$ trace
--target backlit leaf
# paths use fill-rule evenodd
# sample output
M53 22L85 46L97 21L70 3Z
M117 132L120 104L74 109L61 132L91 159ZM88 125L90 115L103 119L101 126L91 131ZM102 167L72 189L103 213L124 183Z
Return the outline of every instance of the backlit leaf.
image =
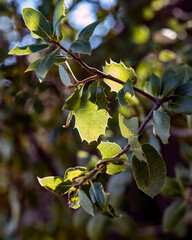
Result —
M86 169L87 168L78 166L73 168L68 168L65 173L64 178L66 178L70 180L71 181L72 181L76 178L85 174Z
M59 194L63 194L67 193L72 186L72 182L68 179L63 178L56 176L49 176L51 177L39 178L38 179L38 180L41 186L54 193Z
M33 71L37 69L42 59L37 59L37 60L30 64L26 70L24 71L26 72Z
M131 80L132 84L135 84L137 80L137 77L134 70L131 67L129 68L126 67L123 62L117 63L110 60L110 63L108 63L106 62L104 69L103 67L103 71L105 74L109 74L125 82L129 79ZM118 92L123 88L122 84L117 83L111 80L105 79L103 80L110 86L112 91Z
M131 136L136 135L138 134L138 130L139 124L138 119L137 117L133 117L129 119L126 119L120 112L119 117L119 124L122 136L126 138L130 138Z
M159 194L163 186L166 174L166 167L164 162L162 158L156 150L155 148L148 144L145 144L142 146L147 162L141 161L133 154L132 161L132 165L133 175L139 189L145 193L152 198L158 194Z
M56 5L55 8L53 16L53 32L55 32L57 36L60 36L61 30L63 19L65 15L65 9L64 0L58 0Z
M90 200L86 194L83 190L79 190L78 195L80 203L80 204L85 211L89 214L93 216L94 216L93 208L92 204Z
M36 52L37 52L46 48L50 46L47 44L31 44L33 45L28 45L23 47L19 47L17 46L12 49L8 54L24 55L30 54Z
M80 106L75 112L75 126L78 130L82 140L86 140L88 143L94 141L96 141L101 134L105 134L105 131L109 117L108 110L107 106L108 102L106 99L106 97L102 87L98 85L97 81L95 83L90 86L89 87L87 91L83 93Z
M166 144L168 143L168 139L170 135L170 119L167 113L159 111L154 111L153 113L153 117L152 119L155 132L160 138L163 143Z
M31 8L24 8L22 12L24 21L26 26L31 30L37 35L41 37L42 38L46 39L47 37L50 38L52 37L51 29L49 24L46 19L43 15L43 14L36 10Z
M78 190L77 190L74 188L72 188L68 193L68 204L70 208L76 209L80 207L80 202L78 194Z
M98 145L97 149L98 148L102 156L102 159L111 158L112 158L120 152L122 151L121 147L115 143L106 142L102 142ZM107 168L106 173L112 175L117 174L125 170L126 165L116 165L111 163L107 165ZM128 161L127 157L124 153L123 155L119 157L123 160Z
M80 87L77 87L73 93L66 101L64 106L62 110L65 110L74 111L80 108L81 102L82 90L82 86L78 86Z

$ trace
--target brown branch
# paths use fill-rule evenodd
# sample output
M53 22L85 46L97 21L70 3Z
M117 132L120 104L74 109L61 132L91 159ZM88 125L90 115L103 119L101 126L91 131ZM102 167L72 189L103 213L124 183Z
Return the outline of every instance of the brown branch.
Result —
M75 88L79 86L80 84L84 84L85 83L93 80L98 78L98 76L96 75L92 76L91 76L83 80L76 83L77 84L70 85L66 88Z

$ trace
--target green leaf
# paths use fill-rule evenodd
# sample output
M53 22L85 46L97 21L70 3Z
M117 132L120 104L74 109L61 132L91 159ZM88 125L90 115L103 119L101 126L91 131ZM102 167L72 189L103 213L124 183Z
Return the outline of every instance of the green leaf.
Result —
M176 113L178 113L192 115L192 99L187 97L181 96L175 96L177 97L172 97L172 101L170 102L169 102L168 106L170 110Z
M153 96L158 97L160 95L161 91L162 84L161 81L157 75L153 74L152 75L149 80L148 84L148 88L150 92Z
M152 198L158 194L159 194L163 186L165 177L166 175L166 167L164 162L162 158L156 150L155 148L148 144L144 144L142 147L147 160L147 162L141 161L133 154L132 159L132 163L133 175L139 189L145 193Z
M111 158L112 158L120 152L122 151L121 147L115 143L105 142L101 142L97 147L100 152L102 156L102 159ZM110 175L118 174L119 173L125 170L126 166L124 165L117 165L110 163L107 167L106 173ZM120 158L123 160L128 161L127 157L124 153Z
M93 216L94 216L93 208L92 204L90 200L86 194L83 190L79 190L78 195L80 203L80 204L85 211L89 214Z
M131 94L129 95L134 96L134 91L132 85L132 83L130 79L128 79L125 84L124 84L122 89L118 92L117 96L120 106L124 106L128 105L128 103L125 98L126 96L126 94Z
M174 94L175 95L179 95L192 98L192 82L188 82L190 83L185 83L178 86L175 91Z
M168 139L170 135L170 119L167 113L159 111L154 111L153 114L153 119L152 119L155 132L160 138L163 143L166 144L168 143Z
M127 164L127 161L126 161L121 158L116 157L114 158L109 158L103 159L97 162L96 167L98 168L103 165L105 165L109 163L112 163L116 165L123 165Z
M145 161L146 163L146 158L142 148L142 146L139 141L138 138L138 136L131 136L130 140L129 141L129 142L131 149L136 157L137 158L141 161Z
M63 194L67 193L72 186L73 186L72 182L68 179L63 178L56 176L49 176L51 177L39 178L38 179L38 180L41 186L54 193L59 194Z
M138 119L137 117L133 117L129 119L126 119L120 112L119 117L119 123L120 129L122 136L126 138L130 138L131 136L136 135L138 134L138 130L139 124Z
M82 140L86 140L88 143L94 141L96 141L101 134L105 134L105 131L107 124L109 116L107 106L108 102L106 99L106 97L102 87L98 85L97 81L95 83L90 86L89 87L87 91L83 93L81 100L81 104L79 108L75 111L75 120L76 118L75 126L78 130L81 138Z
M163 187L161 191L161 193L165 195L166 196L174 198L182 197L183 196L183 192L181 187L181 183L180 183L175 179L170 177L166 177L165 180Z
M169 231L174 229L177 225L184 217L186 213L187 209L187 207L186 203L181 200L178 200L174 202L165 210L163 218L163 224L165 231Z
M68 168L65 173L64 178L66 178L70 180L71 181L73 181L75 178L85 175L86 168L84 167L77 166L73 168Z
M165 79L162 83L162 89L161 93L162 97L166 97L173 93L177 86L178 86L179 76L176 74L172 75L169 75L169 77Z
M125 82L129 79L131 80L132 84L135 84L137 80L137 77L134 70L130 67L131 68L127 68L123 63L124 62L117 63L110 60L110 61L109 65L106 61L105 68L104 66L103 71L105 74L109 74ZM123 88L122 84L120 84L108 79L104 79L105 82L110 86L112 91L118 92Z
M90 55L91 53L91 47L90 42L84 39L78 39L74 41L71 45L69 51L75 52L79 53L86 54Z
M105 20L103 19L99 20L98 20L90 24L80 31L79 36L78 34L78 39L83 39L88 41L92 35L94 31L98 24L99 24L103 21Z
M62 63L63 63L67 60L67 56L66 56L58 55L60 56L56 56L54 63L54 64L59 65Z
M23 47L19 47L17 46L12 49L8 54L24 55L30 54L36 52L37 52L50 46L47 44L31 44L33 45L28 45Z
M179 75L179 83L187 83L189 80L190 82L190 80L192 76L192 69L189 65L185 64L185 65L178 67L177 65L176 71Z
M176 75L176 72L171 68L169 68L165 70L162 76L162 83L166 82L169 77L173 75Z
M64 106L62 110L65 110L74 111L80 108L81 102L82 90L82 86L78 86L80 87L77 87L73 93L66 101Z
M56 32L56 35L59 36L60 36L61 32L61 29L63 21L65 14L65 9L64 0L58 0L56 5L55 8L53 16L53 32Z
M66 70L60 65L59 68L59 72L60 78L62 82L65 86L67 86L71 85L71 80Z
M50 69L53 65L54 63L56 50L57 52L58 50L57 48L55 51L51 52L43 58L42 59L38 67L37 68L37 72L36 70L37 77L41 80L43 80Z
M51 39L52 35L50 26L46 19L43 15L43 14L36 10L31 8L24 8L22 12L24 21L26 26L35 33L35 34L44 39L48 38L47 37Z
M26 70L24 71L26 72L33 71L37 69L42 59L37 59L37 60L30 64Z
M68 193L68 204L70 208L76 209L80 207L80 202L78 194L78 190L77 190L74 188L72 188Z
M99 182L95 182L91 187L89 191L91 198L91 199L93 203L102 214L107 216L111 218L117 217L116 216L109 205L109 193L104 192L104 190L102 184Z

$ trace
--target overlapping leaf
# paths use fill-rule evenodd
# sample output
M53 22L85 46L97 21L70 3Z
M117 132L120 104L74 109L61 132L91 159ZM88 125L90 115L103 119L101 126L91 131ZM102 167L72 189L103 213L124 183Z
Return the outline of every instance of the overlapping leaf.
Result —
M94 216L93 206L90 200L86 194L83 190L79 190L78 195L80 203L80 204L85 211L89 214L93 216Z
M125 84L124 84L122 89L118 92L117 96L120 106L124 106L128 105L128 103L125 98L126 96L126 94L130 94L132 96L134 95L134 91L131 80L129 79L128 79Z
M89 87L87 91L83 93L80 106L75 112L75 126L78 130L81 138L82 140L86 140L88 143L94 141L96 141L101 134L105 134L105 131L109 117L108 110L107 106L108 102L106 99L106 97L102 87L98 85L97 81L94 84Z
M25 55L37 52L46 48L50 46L47 44L31 44L33 45L22 46L24 47L19 47L17 46L12 49L8 54L24 55Z
M62 23L65 15L65 9L64 0L58 0L56 5L55 8L53 16L53 32L55 32L57 36L60 36L61 32Z
M129 79L131 80L132 84L135 84L137 80L137 77L134 70L131 67L129 68L126 67L123 62L117 63L111 60L110 59L110 63L106 63L103 69L103 70L105 74L109 74L125 82ZM105 82L110 86L112 91L118 92L123 88L122 84L117 83L108 79L104 79Z
M129 119L127 119L121 114L119 114L119 124L122 136L126 138L130 138L131 136L136 135L138 134L138 130L139 124L138 119L137 117L133 117Z

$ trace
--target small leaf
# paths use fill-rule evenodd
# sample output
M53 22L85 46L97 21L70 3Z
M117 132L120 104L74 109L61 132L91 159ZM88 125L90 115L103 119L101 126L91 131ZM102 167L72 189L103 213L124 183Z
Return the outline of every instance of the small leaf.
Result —
M134 178L137 184L138 188L152 198L158 194L159 194L163 186L165 177L166 175L166 167L164 162L162 158L156 150L155 148L148 144L144 144L142 147L147 160L147 162L141 161L133 154L132 159L132 166Z
M82 140L86 140L88 143L94 141L96 141L101 134L105 134L105 130L108 122L109 115L107 106L108 102L105 95L103 88L100 86L99 87L97 82L96 82L90 86L89 87L87 91L83 93L81 100L81 104L79 108L75 111L75 126L78 130L81 138Z
M53 37L52 36L50 25L48 23L46 19L43 15L43 14L36 10L31 8L24 8L22 12L23 14L23 18L26 26L31 30L37 35L44 39L49 38Z
M148 88L150 92L154 97L158 97L159 96L161 92L161 88L162 86L161 81L157 75L153 74L152 74L151 78L149 80L148 84Z
M161 193L165 195L166 196L174 198L182 197L183 196L183 192L181 187L181 183L180 183L175 179L170 177L166 177L165 180L163 187L161 191Z
M173 93L177 86L178 86L179 76L175 74L173 75L171 75L163 81L162 85L162 89L161 93L162 97L166 97Z
M105 74L109 74L125 82L129 79L131 80L132 84L135 84L137 80L137 77L134 70L130 67L131 68L127 68L123 63L124 62L117 63L110 60L110 61L109 65L106 61L105 68L104 66L103 71ZM108 79L104 79L105 82L110 86L112 91L118 92L123 88L122 84L120 84Z
M172 101L170 102L169 102L168 106L170 110L176 113L178 113L192 115L192 99L184 96L174 96L176 97L172 97Z
M60 36L61 32L61 30L63 19L65 15L65 9L64 0L58 0L56 5L55 8L53 16L53 32L56 32L56 35L59 36Z
M111 158L112 158L120 152L122 151L121 147L115 143L105 142L101 142L97 147L100 152L102 156L102 159ZM107 165L107 168L106 173L110 175L118 174L119 173L125 170L126 165L116 165L111 163ZM120 158L123 160L128 161L127 157L124 153Z
M178 200L174 202L165 210L163 218L163 224L165 231L169 231L174 229L177 225L184 217L186 213L187 209L187 207L186 203L181 200Z
M141 161L142 161L146 162L146 158L142 148L142 146L139 141L138 138L138 136L131 136L131 137L129 141L129 142L131 149L138 160L139 159Z
M58 55L60 56L56 56L54 63L54 64L59 65L62 63L63 63L67 60L67 56L66 56Z
M129 119L126 119L120 112L119 117L119 124L122 136L126 138L130 138L131 136L136 135L138 134L138 130L139 124L138 119L137 117L133 117Z
M153 119L152 119L155 132L160 138L163 143L166 144L168 143L168 139L170 135L170 119L167 113L159 111L154 111L153 114Z
M74 188L72 188L68 193L68 204L70 208L76 209L80 207L80 203L78 194L78 190L77 190Z
M26 70L24 71L26 72L33 71L37 69L42 59L37 59L37 60L30 64Z
M99 182L95 182L91 187L89 191L91 198L93 203L102 214L107 216L111 218L117 217L116 216L109 205L109 193L104 192L104 190L102 184Z
M77 166L73 168L68 168L65 173L64 178L66 178L70 180L71 181L73 181L75 178L85 175L86 168L84 167Z
M178 86L175 91L174 94L175 95L179 95L192 98L192 82L188 82L190 83L185 83Z
M103 19L99 20L98 20L90 24L80 31L78 38L79 39L83 39L88 41L92 35L94 31L98 24L99 24L103 21L105 20Z
M66 101L64 106L62 110L65 110L74 111L79 109L81 104L82 87L83 86L78 86L80 87L77 87L73 93Z
M93 216L94 216L93 208L92 204L90 200L86 194L83 190L79 190L78 195L80 202L80 204L85 211L89 214Z
M126 93L127 94L131 94L129 95L134 96L134 91L132 85L132 83L130 79L128 79L125 84L124 84L122 89L118 92L117 96L120 106L124 106L128 105L128 103L125 98Z
M33 45L28 45L23 47L19 47L17 46L12 49L8 54L24 55L25 55L37 52L50 46L47 44L31 44Z
M50 69L53 65L54 63L56 50L57 52L58 50L57 48L55 51L51 52L43 58L42 59L38 67L36 72L37 76L40 80L43 80Z
M46 188L48 190L54 193L59 194L63 194L67 193L72 186L73 186L72 182L68 179L66 179L56 176L49 176L51 177L39 178L38 179L38 180L41 186Z
M60 78L62 82L65 86L67 86L71 85L71 80L66 70L60 65L59 68L59 72Z
M91 53L91 47L90 42L84 39L78 39L74 41L71 45L69 51L75 52L79 53L86 54L90 55Z
M69 127L70 124L73 116L73 111L69 111L66 121L66 123L62 126L65 128Z

